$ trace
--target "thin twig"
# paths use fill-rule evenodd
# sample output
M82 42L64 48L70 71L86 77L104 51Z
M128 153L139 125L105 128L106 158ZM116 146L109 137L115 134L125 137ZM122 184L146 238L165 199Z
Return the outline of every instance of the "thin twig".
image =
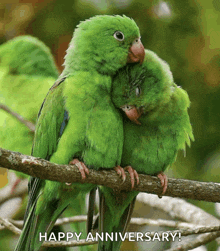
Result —
M3 104L0 104L0 109L4 110L5 111L14 117L20 122L26 126L31 132L34 132L35 130L35 125L31 122L27 120L17 113L13 111L7 106Z
M85 215L80 215L78 216L69 217L61 218L57 219L56 223L55 224L56 226L68 224L70 223L83 222L87 221L87 216ZM8 219L8 221L9 221L17 227L22 228L23 226L23 222L22 220L18 220Z
M13 194L10 189L8 192L5 192L2 188L0 191L0 205L9 200L13 198L20 197L27 193L28 189L27 184L28 184L28 180L26 179L22 179L24 180L21 180L19 184L18 184L16 188L13 192Z
M220 225L220 220L208 213L202 209L190 203L189 203L182 199L178 198L174 198L166 196L160 199L158 196L152 194L144 193L139 193L137 197L137 201L143 204L145 204L151 207L159 209L168 214L173 218L179 219L183 221L191 223L196 225L207 226L209 225L216 226Z
M173 228L188 229L194 229L197 227L202 227L203 225L200 226L193 224L185 222L169 220L161 219L155 219L137 218L131 218L130 223L131 224L137 225L140 226L150 226L167 227Z
M21 230L16 227L11 223L7 220L0 217L0 224L4 225L3 226L17 235L20 235L21 234Z
M161 199L154 195L144 193L140 193L137 198L137 201L148 205L155 208L162 210L174 218L178 218L184 221L190 222L190 223L198 225L213 226L220 226L220 220L201 209L183 200L178 198L164 197ZM177 251L189 250L208 243L214 240L220 236L220 231L200 235L192 239L185 241L183 241L176 246L168 250Z
M135 232L125 233L126 237L124 238L129 241L130 237L134 240L141 241L152 239L156 237L157 240L162 240L160 239L167 240L168 242L167 238L171 238L171 236L173 241L175 238L179 238L180 240L180 236L185 236L203 233L218 231L220 230L220 226L211 226L209 227L202 227L190 230L178 230L162 232L152 232L142 233L138 232L138 233ZM94 235L93 234L93 238L88 245L88 240L86 239L78 241L64 241L56 242L58 241L48 242L44 242L43 246L52 247L61 247L65 246L69 247L78 246L89 245L98 243ZM169 251L176 251L180 250L182 251L182 249L169 249ZM144 235L147 234L147 236ZM92 238L91 236L90 239Z
M195 248L206 244L210 242L215 240L216 238L220 237L220 232L216 232L212 233L202 234L194 238L189 241L179 244L172 248L165 250L168 251L184 251L191 250Z
M132 233L125 233L125 239L129 239L131 237L130 234L132 234L132 238L137 240L145 240L151 238L151 239L155 238L155 234L157 239L166 239L172 237L173 241L175 237L186 236L194 234L204 233L218 231L220 230L220 226L210 226L208 227L201 227L193 229L185 230L187 229L162 232L147 232L147 236L143 233L140 237L140 233L130 232ZM52 247L57 247L68 246L66 247L78 246L89 245L97 243L96 237L91 235L90 234L90 238L85 240L71 241L54 241L44 242L43 246ZM8 229L17 235L21 235L21 230L19 229L10 222L7 220L0 217L0 223L6 227ZM64 223L66 220L61 219L60 223ZM49 239L50 234L48 234L47 239ZM84 220L85 217L83 215L82 219ZM172 250L179 250L177 249L169 249ZM181 250L183 249L178 249Z
M160 219L154 220L156 219L151 219L139 218L133 217L135 218L131 218L130 224L141 226L146 226L144 225L151 226L168 227L172 228L189 229L194 229L198 227L203 227L197 225L184 222L168 220ZM85 215L79 215L81 216L76 216L63 218L57 219L56 223L55 224L56 226L61 225L72 223L80 222L84 222L87 221L87 216ZM14 225L19 228L22 228L23 226L23 222L22 220L18 220L8 219L8 221L12 223ZM1 229L0 227L0 230L4 229L3 228Z
M77 240L69 241L62 241L58 242L54 241L44 242L42 246L47 247L69 247L82 246L93 245L98 243L98 241L94 240L94 241L82 239L83 240L75 241Z

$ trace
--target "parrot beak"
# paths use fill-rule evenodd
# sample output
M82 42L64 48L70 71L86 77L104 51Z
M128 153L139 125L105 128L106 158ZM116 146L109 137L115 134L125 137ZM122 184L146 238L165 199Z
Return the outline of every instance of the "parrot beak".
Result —
M138 119L141 115L141 113L135 106L131 105L132 106L126 105L120 107L125 113L128 118L135 123L139 125L141 125L141 124L138 120Z
M138 61L141 65L143 63L145 56L145 50L143 45L140 39L140 38L136 39L135 39L132 44L130 48L129 47L129 52L127 60L127 63L138 63Z

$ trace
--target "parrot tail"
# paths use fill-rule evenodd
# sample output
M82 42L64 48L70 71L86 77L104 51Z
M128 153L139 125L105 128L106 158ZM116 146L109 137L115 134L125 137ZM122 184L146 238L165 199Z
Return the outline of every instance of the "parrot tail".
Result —
M115 209L114 215L110 213L110 211L105 199L105 198L101 190L99 188L100 199L99 220L99 230L100 234L103 233L105 240L103 241L99 240L98 247L98 251L119 251L122 242L122 238L120 238L119 233L123 236L124 236L127 228L130 221L131 217L134 207L136 199L136 195L132 200L131 203L127 206L119 220L118 222L117 219L117 213ZM113 236L114 240L112 241L109 237L107 241L106 234L107 233ZM117 235L117 239L116 239L115 235L116 233ZM116 210L121 210L120 208ZM114 223L117 221L117 224Z
M87 221L87 234L96 228L93 225L93 220L95 207L96 193L97 187L96 187L92 189L89 194L89 202L88 206ZM97 227L98 229L98 226Z
M68 205L63 206L61 207L58 199L49 201L45 207L41 210L36 210L38 200L41 195L39 195L34 203L33 203L25 222L25 224L21 235L15 248L15 251L38 251L43 243L44 239L42 241L40 236L45 239L45 236L49 236L48 235L52 229L57 219L63 212L67 207Z
M30 209L29 214L26 218L25 224L23 228L23 230L19 238L19 240L16 246L14 251L28 251L28 235L30 231L31 225L31 220L34 216L34 213L36 208L37 200L35 202Z

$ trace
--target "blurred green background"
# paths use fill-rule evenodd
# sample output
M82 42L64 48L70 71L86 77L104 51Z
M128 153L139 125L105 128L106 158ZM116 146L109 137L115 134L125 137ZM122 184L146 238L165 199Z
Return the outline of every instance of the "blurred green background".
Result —
M181 86L188 92L191 102L190 115L195 137L195 141L190 149L188 147L185 159L183 153L179 153L177 161L167 173L169 177L193 179L194 180L220 182L220 176L220 129L220 51L220 0L172 0L168 1L150 0L55 0L36 0L4 1L0 0L0 44L16 36L30 34L37 37L50 47L61 72L62 70L63 58L75 27L82 20L98 14L124 14L134 19L140 28L143 43L145 48L153 50L163 59L169 63L176 83ZM191 201L212 214L216 214L214 204L212 203L197 202ZM141 215L143 210L140 205L136 205L136 215ZM4 184L6 177L4 173L0 174L0 183ZM126 250L138 250L134 247L124 245ZM216 250L213 243L209 250Z

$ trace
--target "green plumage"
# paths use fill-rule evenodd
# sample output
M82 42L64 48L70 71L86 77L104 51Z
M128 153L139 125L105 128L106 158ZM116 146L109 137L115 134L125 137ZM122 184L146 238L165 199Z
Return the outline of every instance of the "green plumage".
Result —
M0 46L0 102L29 121L35 124L40 106L46 94L56 78L58 77L58 72L56 68L54 60L49 49L40 41L36 38L29 36L21 36L15 38ZM0 109L0 147L30 155L33 141L34 133L30 131L27 127L10 114ZM25 177L26 175L16 172L21 177Z
M120 163L121 159L123 139L123 127L121 115L112 103L110 96L112 80L111 76L121 67L127 64L128 51L134 39L140 37L139 30L134 21L124 16L96 16L80 24L75 31L65 58L65 69L58 80L49 91L41 108L39 115L33 147L33 156L40 157L59 164L67 164L73 159L77 158L85 163L87 167L96 169L103 168L112 168ZM69 206L74 207L75 199L82 193L89 192L95 185L75 183L71 185L63 183L48 181L44 181L37 178L31 178L29 185L29 202L26 214L26 222L17 246L15 250L30 251L38 251L42 243L39 242L39 232L49 232L58 216ZM122 31L125 37L124 41L119 41L115 39L114 34L118 30Z
M44 43L33 37L29 36L21 36L15 38L0 46L0 67L1 71L0 86L0 102L7 106L28 120L35 124L37 119L37 115L40 107L50 87L51 87L58 76L58 71L51 53ZM0 147L30 155L34 137L34 133L32 132L12 115L7 113L3 110L0 110L0 124ZM70 208L65 212L65 216L71 216L77 214L85 214L85 196L81 196L74 204L74 209ZM85 223L71 223L71 231L76 232L85 231ZM26 195L22 202L22 206L16 214L15 217L23 214L26 206ZM27 178L27 175L16 171L16 175L20 178ZM85 247L80 247L79 250L85 250Z
M80 23L75 30L69 48L65 57L65 68L61 76L65 76L72 75L76 71L85 71L92 72L94 71L106 75L114 75L118 69L124 66L127 60L128 54L128 50L134 40L140 36L139 29L134 21L125 15L121 16L117 15L113 16L104 15L101 15L90 18L90 19ZM125 39L123 41L119 41L114 38L114 33L117 31L122 31Z
M141 126L129 120L124 114L123 120L124 136L123 152L122 157L121 166L131 166L139 173L151 175L156 175L160 172L163 171L175 161L178 150L185 150L185 144L190 145L190 140L194 140L187 109L190 103L187 93L180 87L174 83L172 74L167 63L162 60L154 53L145 49L145 62L141 65L128 65L118 71L113 80L112 99L116 107L120 107L126 105L134 105L143 112L139 119ZM125 216L129 207L133 207L134 200L138 192L134 191L128 192L118 192L106 187L100 187L100 195L105 201L103 209L101 204L100 215L101 220L99 227L105 232L121 232L126 230L126 223ZM99 250L106 251L119 250L121 241L99 242Z
M139 120L142 125L137 125L126 118L123 120L124 124L124 139L122 163L123 166L130 165L140 173L146 173L152 175L164 170L175 161L178 150L184 150L187 143L190 147L190 140L194 140L191 126L187 109L189 108L190 103L187 92L173 82L172 74L167 63L159 58L156 54L146 49L145 61L142 66L137 65L132 67L128 66L124 71L120 71L119 75L115 78L113 88L113 100L117 107L127 104L134 105L142 110L142 114Z

